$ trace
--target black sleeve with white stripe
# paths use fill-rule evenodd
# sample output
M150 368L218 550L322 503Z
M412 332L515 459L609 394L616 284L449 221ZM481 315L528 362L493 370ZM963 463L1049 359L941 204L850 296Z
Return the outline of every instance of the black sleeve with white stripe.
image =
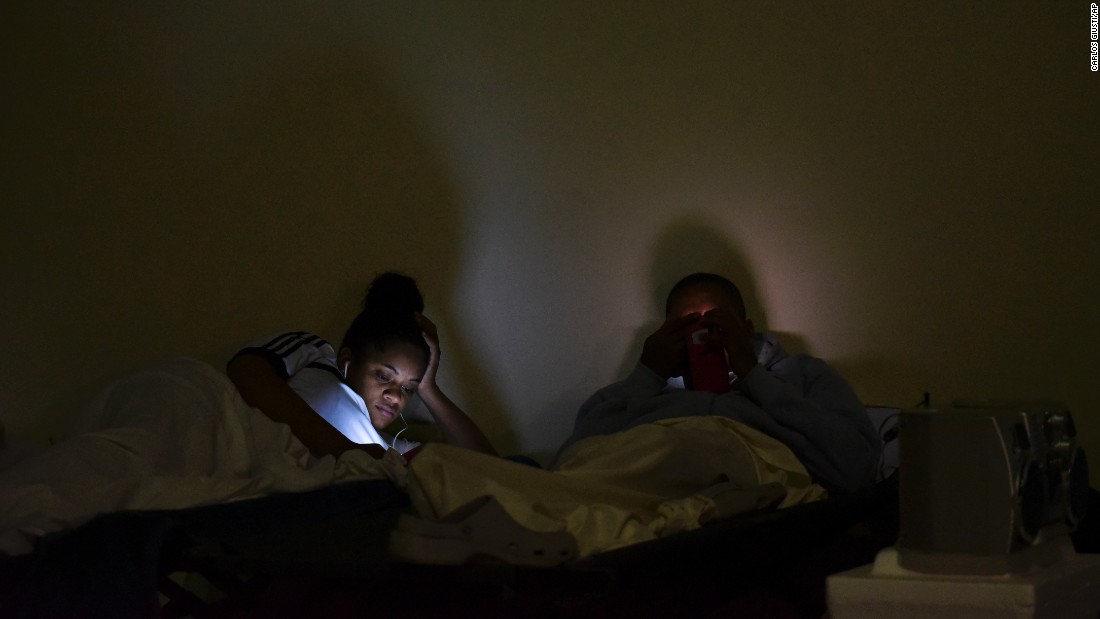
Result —
M288 379L305 367L322 365L335 370L335 354L330 344L321 337L303 331L284 333L255 342L237 352L232 359L248 354L259 356L267 361L282 378Z

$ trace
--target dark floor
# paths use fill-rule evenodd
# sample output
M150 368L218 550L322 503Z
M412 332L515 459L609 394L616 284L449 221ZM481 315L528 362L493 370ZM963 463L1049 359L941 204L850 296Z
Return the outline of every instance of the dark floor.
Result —
M731 617L820 618L826 615L825 580L828 575L870 563L878 551L897 541L897 486L881 485L872 492L771 513L732 518L698 530L599 555L564 568L532 569L486 563L454 567L415 566L390 562L385 552L386 532L405 507L405 499L382 488L369 500L356 488L310 494L304 508L296 496L259 500L254 511L218 506L179 514L119 514L94 522L41 548L36 555L0 562L0 616L33 618L182 616L264 618L293 617L519 617L526 618L683 616L705 618ZM200 603L157 576L180 570L195 570L231 596L215 604ZM1077 552L1100 553L1100 492L1090 492L1088 517L1072 536ZM163 607L158 595L168 593L171 601Z

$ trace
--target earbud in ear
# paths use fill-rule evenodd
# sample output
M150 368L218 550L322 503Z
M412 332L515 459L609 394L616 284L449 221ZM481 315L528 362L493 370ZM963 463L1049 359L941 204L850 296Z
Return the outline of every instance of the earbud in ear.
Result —
M350 363L351 362L346 362L343 369L343 375L345 379L347 378L348 370Z

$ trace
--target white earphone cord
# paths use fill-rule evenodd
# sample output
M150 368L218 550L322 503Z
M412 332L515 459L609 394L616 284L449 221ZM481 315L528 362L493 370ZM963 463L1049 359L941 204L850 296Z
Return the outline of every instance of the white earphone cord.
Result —
M395 444L401 433L405 431L410 427L406 419L404 418L403 413L399 413L399 415L405 425L405 427L397 433L394 437L393 442Z

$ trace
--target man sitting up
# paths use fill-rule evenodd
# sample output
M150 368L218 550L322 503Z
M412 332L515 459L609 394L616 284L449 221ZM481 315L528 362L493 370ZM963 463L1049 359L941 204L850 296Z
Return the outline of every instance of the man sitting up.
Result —
M515 564L553 565L697 528L709 522L739 514L785 508L822 499L827 492L853 492L872 481L881 443L866 413L850 386L823 361L805 355L789 356L770 335L755 333L736 286L721 276L702 273L683 278L669 294L664 324L645 341L640 362L628 378L598 391L581 408L572 434L548 471L441 444L428 445L410 464L409 493L418 517L404 517L390 538L390 552L407 561L429 563L459 563L477 555L493 556ZM701 340L689 350L721 362L715 373L700 377L697 363L689 367L688 331Z
M835 493L853 492L871 482L882 444L865 410L850 385L823 360L807 355L790 356L769 333L756 333L738 288L724 276L698 272L680 280L668 294L665 323L646 339L639 362L628 377L595 393L579 410L573 433L559 452L583 438L619 432L661 419L714 415L741 422L784 443L802 462L816 483ZM729 382L710 392L691 388L687 331L703 331L700 342L725 351Z

